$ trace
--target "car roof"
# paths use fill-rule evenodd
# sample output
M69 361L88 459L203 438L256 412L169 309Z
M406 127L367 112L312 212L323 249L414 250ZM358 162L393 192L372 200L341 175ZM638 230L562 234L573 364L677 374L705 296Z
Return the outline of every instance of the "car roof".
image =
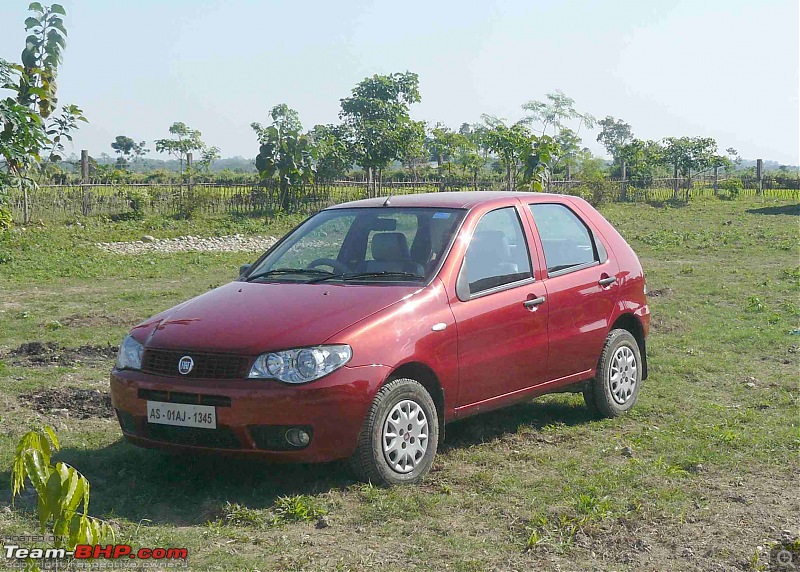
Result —
M511 197L533 202L563 202L567 196L557 194L530 192L502 191L457 191L455 192L446 192L403 194L389 196L389 204L385 205L388 197L379 197L348 202L329 207L331 209L377 207L385 206L398 207L420 207L461 208L470 209L483 204L491 203L506 204Z

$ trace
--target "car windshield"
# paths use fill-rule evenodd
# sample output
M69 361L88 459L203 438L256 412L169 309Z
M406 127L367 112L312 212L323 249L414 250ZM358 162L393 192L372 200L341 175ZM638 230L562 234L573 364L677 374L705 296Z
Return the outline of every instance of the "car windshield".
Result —
M251 282L268 281L313 283L327 281L335 282L370 283L427 282L434 276L466 211L462 209L387 207L331 209L323 211L312 217L291 233L266 257L251 268L244 279Z

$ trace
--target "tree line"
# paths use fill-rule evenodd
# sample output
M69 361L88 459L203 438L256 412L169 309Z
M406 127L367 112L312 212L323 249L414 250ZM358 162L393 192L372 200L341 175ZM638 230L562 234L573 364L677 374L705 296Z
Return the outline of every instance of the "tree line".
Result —
M440 179L459 177L478 187L478 179L487 174L503 178L506 189L542 190L552 178L578 178L592 182L609 175L644 180L663 176L686 177L709 167L732 168L742 160L734 148L719 154L715 139L706 137L667 137L657 141L636 138L629 123L610 116L600 119L576 109L574 100L558 90L521 105L525 117L514 123L486 114L476 123L462 123L456 130L441 123L429 124L411 119L410 107L421 101L418 75L408 71L364 78L340 102L339 121L305 130L296 111L283 102L270 110L267 124L251 123L257 145L254 163L260 180L278 180L282 205L286 205L291 186L345 177L356 169L362 172L371 194L379 193L387 169L401 167L413 181L433 168ZM57 4L47 7L33 1L25 26L29 32L19 65L0 59L0 87L11 92L0 104L0 226L11 224L7 208L2 207L8 188L17 187L25 193L42 181L64 173L64 144L86 118L76 105L64 105L57 114L56 74L67 42L63 7ZM220 157L220 149L203 141L201 132L180 121L169 126L170 137L154 140L155 151L176 158L181 173L186 173L190 153L194 157L193 170L208 170ZM116 172L127 171L150 152L146 142L121 134L110 145L117 155ZM597 138L612 158L610 165L583 145L582 131L599 128Z
M455 130L439 122L433 125L411 119L410 107L421 100L418 75L411 72L366 77L353 88L350 96L340 100L339 123L321 124L304 131L298 113L284 102L271 108L267 125L255 121L251 125L259 144L254 166L263 180L278 179L284 202L291 186L314 181L344 178L357 169L362 171L372 194L379 192L386 169L399 164L413 181L429 170L433 162L438 176L470 180L477 190L479 176L490 171L504 176L506 189L542 190L552 177L594 179L608 175L643 180L664 176L687 176L710 167L731 168L742 161L734 148L719 155L715 139L704 137L668 137L658 141L635 138L630 124L610 116L600 119L576 109L574 100L559 90L545 95L544 100L533 100L521 105L527 115L513 123L485 114L478 123L463 123ZM203 143L199 132L177 122L169 130L177 138L156 140L156 150L173 154L184 168L188 153L200 153L199 168L208 170L220 151ZM144 143L137 144L128 136L119 136L111 146L120 154L118 166L142 154ZM598 127L597 139L613 158L609 165L583 145L581 131Z

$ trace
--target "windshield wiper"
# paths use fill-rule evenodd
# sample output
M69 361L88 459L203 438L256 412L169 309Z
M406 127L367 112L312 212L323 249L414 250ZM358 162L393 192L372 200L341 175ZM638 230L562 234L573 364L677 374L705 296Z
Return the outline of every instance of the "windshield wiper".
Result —
M313 268L281 268L253 274L247 277L244 281L249 282L261 278L272 276L276 276L290 274L307 274L322 275L326 278L334 274L330 272Z
M305 283L311 284L333 279L350 280L354 280L377 277L377 278L388 277L409 278L418 279L423 279L426 277L415 273L396 271L380 271L376 272L346 273L332 274L313 278Z

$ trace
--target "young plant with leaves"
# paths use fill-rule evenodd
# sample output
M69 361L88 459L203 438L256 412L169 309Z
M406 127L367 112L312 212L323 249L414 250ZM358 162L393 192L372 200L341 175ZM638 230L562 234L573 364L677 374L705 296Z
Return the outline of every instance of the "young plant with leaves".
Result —
M88 480L74 468L64 462L52 463L51 457L60 447L56 434L50 426L35 430L31 430L22 437L17 446L12 465L11 476L12 500L18 497L29 481L38 496L38 518L42 533L51 532L54 538L54 548L74 549L77 544L96 544L108 539L113 542L115 535L114 530L109 523L89 515L90 485ZM28 561L26 569L36 569L34 561Z

